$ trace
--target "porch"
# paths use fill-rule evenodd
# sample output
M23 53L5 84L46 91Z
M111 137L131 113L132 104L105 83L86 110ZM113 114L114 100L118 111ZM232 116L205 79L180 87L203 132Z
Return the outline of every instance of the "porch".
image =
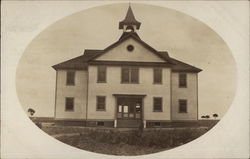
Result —
M122 94L112 94L116 97L115 116L114 127L117 128L135 128L144 127L146 126L144 122L143 121L143 98L147 95L140 95Z

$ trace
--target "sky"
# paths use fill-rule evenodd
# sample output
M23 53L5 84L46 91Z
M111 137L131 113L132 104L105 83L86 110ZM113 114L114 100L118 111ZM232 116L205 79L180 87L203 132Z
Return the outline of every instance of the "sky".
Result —
M20 59L16 73L16 81L17 93L21 104L26 112L28 108L32 108L36 110L35 116L52 117L54 113L55 87L56 72L51 66L78 56L83 54L84 49L103 49L117 41L122 33L118 28L119 22L124 19L128 6L126 3L101 6L81 11L66 17L50 25L37 36L32 41L27 47ZM234 59L228 47L220 36L211 29L205 24L189 16L174 10L155 6L139 4L132 4L132 9L137 20L142 23L139 31L137 32L141 39L157 50L162 51L168 51L169 55L172 57L202 69L203 71L199 73L199 117L202 115L210 115L217 113L221 119L231 104L234 97L236 86L236 67Z

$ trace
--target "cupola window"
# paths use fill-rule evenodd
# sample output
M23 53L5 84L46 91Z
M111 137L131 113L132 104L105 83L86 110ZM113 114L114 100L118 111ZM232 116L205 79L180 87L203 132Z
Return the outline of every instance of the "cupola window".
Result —
M134 32L134 30L133 26L127 26L126 28L126 32Z

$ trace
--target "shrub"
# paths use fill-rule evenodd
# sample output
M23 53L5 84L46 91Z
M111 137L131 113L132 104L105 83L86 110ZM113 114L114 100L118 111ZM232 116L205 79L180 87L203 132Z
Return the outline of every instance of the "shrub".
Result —
M82 129L78 128L62 127L43 127L43 129L48 129L46 130L53 134L72 133L78 132L81 136L68 137L70 136L58 138L63 142L79 148L91 151L97 152L104 151L99 149L105 149L105 153L110 154L116 154L120 155L130 153L128 152L124 152L124 149L134 151L134 153L138 154L142 153L146 150L151 153L166 149L167 148L172 148L186 143L200 136L205 133L209 129L201 128L184 128L162 129L146 129L140 135L139 130L133 131L122 132L115 130L92 129L86 128Z

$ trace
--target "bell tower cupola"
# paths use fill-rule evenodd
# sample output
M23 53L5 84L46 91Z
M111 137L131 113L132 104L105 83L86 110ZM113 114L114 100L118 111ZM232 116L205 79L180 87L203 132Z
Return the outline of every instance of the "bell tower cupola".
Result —
M128 7L130 8L128 8L126 16L124 20L119 22L119 29L122 29L124 33L125 32L136 32L136 29L137 31L140 27L141 23L135 19L135 17L131 8L131 6Z

